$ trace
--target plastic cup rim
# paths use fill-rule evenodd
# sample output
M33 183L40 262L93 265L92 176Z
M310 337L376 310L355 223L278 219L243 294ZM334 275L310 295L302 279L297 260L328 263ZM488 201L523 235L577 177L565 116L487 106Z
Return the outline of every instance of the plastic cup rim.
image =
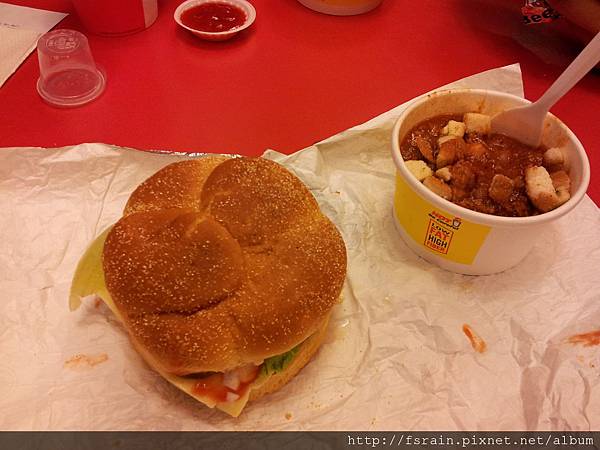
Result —
M99 76L100 83L92 91L81 96L65 97L56 96L49 93L44 89L42 76L39 77L36 84L37 91L44 101L54 106L63 107L75 107L84 105L98 98L103 92L106 86L106 75L104 69L100 66L96 64L96 72Z

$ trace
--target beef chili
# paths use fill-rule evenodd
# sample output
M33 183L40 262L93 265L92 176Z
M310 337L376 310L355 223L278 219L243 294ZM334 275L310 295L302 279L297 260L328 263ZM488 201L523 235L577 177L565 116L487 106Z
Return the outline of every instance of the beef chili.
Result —
M429 189L453 203L475 211L500 216L521 217L534 215L549 211L559 206L570 198L570 180L565 170L563 152L558 148L531 147L502 134L490 133L491 117L477 113L467 113L463 115L441 115L423 121L410 130L400 144L400 150L408 170Z

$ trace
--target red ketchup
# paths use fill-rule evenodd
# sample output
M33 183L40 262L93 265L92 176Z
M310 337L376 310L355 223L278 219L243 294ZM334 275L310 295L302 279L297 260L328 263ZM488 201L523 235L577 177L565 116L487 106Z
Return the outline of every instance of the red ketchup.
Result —
M258 377L260 367L251 365L237 369L235 375L239 381L239 386L235 389L224 384L225 376L223 373L217 373L201 379L197 382L193 389L194 393L211 399L218 403L236 400L244 395L253 381ZM230 398L228 400L228 393Z
M224 32L243 25L246 20L246 14L241 8L228 4L216 2L210 2L208 3L203 3L185 10L181 15L181 22L188 27L197 30L205 32Z

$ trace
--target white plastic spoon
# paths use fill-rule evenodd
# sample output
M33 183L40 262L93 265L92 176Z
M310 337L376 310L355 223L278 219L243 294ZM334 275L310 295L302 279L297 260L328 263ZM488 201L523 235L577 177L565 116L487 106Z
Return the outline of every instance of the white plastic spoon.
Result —
M600 33L598 33L544 94L535 102L528 105L507 110L497 114L492 119L491 127L493 132L508 135L528 145L536 147L540 145L544 120L549 109L565 94L590 70L600 61Z

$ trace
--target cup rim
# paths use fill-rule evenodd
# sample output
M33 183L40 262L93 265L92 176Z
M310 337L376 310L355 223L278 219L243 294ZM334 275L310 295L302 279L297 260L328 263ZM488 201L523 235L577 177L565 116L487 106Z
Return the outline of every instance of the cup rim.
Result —
M569 141L573 143L582 165L582 177L581 182L568 201L551 211L532 216L522 217L514 217L498 216L474 211L456 204L437 195L428 189L411 174L406 167L400 151L399 135L400 127L407 116L414 110L434 97L460 95L468 93L487 97L506 98L525 104L532 103L528 100L505 92L483 89L466 89L451 89L435 91L421 96L413 100L407 108L397 118L392 131L392 155L396 168L403 178L415 192L429 202L442 208L447 212L475 223L492 226L515 227L537 225L555 220L572 210L583 198L589 185L590 177L590 169L589 160L582 144L573 132L559 119L551 113L547 114L563 128Z
M82 106L95 100L103 93L106 87L107 80L106 73L103 67L96 64L95 69L95 73L98 78L98 84L91 91L79 96L66 97L53 95L54 94L48 92L45 86L44 79L40 76L37 81L36 88L41 98L47 103L53 106L61 108L69 108Z
M216 38L235 34L251 26L255 20L256 16L256 10L252 4L245 0L186 0L177 7L174 13L174 19L179 26L197 35ZM220 32L213 32L196 29L185 25L181 20L181 16L183 12L193 7L205 3L223 3L237 6L244 10L246 14L246 19L242 25Z

